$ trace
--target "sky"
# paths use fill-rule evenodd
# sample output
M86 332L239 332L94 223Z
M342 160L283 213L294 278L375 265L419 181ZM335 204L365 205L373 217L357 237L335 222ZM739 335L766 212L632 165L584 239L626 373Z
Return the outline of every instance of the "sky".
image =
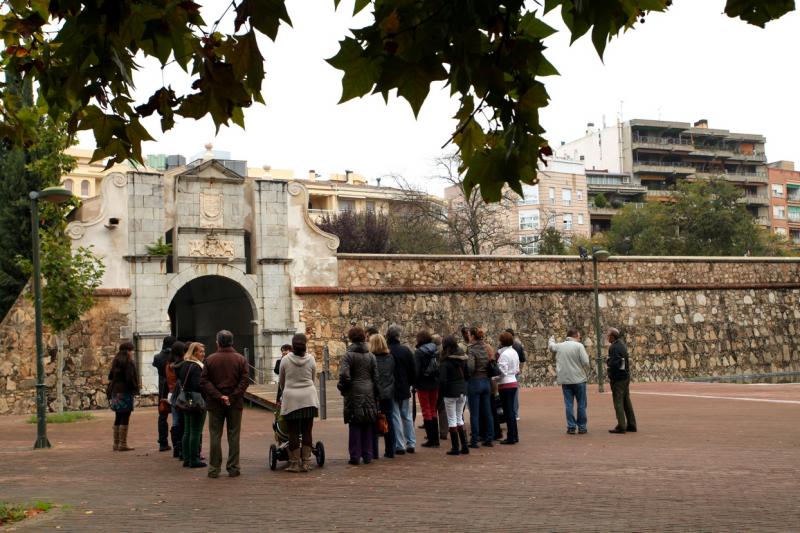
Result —
M544 19L561 31L547 39L547 56L562 75L544 79L552 102L541 112L541 121L553 146L582 137L588 123L613 125L618 119L645 118L693 122L704 117L711 127L766 135L768 161L786 159L800 162L800 105L800 68L794 56L800 45L800 15L797 11L769 24L765 31L724 15L724 0L675 0L668 13L647 15L645 23L609 43L602 62L586 36L570 46L568 34L557 11ZM267 74L263 86L266 106L256 104L245 111L246 129L223 127L216 136L211 120L178 120L174 129L162 134L156 119L144 122L157 141L145 143L144 154L178 153L189 157L202 151L208 141L218 150L230 151L233 159L245 159L251 167L269 166L294 170L297 177L304 177L310 168L324 176L349 170L365 175L371 183L388 174L400 174L438 194L444 187L429 178L434 174L433 159L453 148L442 148L454 129L457 103L441 85L434 87L417 120L405 100L392 99L387 106L381 96L372 96L337 105L341 92L341 74L323 60L334 55L349 28L368 24L369 14L351 17L353 0L343 0L335 12L332 0L286 0L294 27L282 27L275 44L265 38L261 44ZM138 102L166 83L177 89L186 88L186 76L174 63L162 73L156 62L144 64L136 79ZM213 21L225 2L208 1L205 19ZM83 133L80 145L93 148L93 139Z

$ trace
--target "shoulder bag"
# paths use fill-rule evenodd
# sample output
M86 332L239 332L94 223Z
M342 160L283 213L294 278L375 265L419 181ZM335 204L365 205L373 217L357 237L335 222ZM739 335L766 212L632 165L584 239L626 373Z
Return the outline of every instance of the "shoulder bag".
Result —
M202 396L199 392L186 392L185 388L190 372L188 368L180 391L175 402L175 406L178 410L189 413L195 413L207 410L206 409L206 403Z

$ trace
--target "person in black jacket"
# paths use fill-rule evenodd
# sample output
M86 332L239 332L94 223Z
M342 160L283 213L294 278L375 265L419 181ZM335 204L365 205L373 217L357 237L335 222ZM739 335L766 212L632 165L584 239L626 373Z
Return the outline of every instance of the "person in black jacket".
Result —
M190 468L204 468L208 465L200 460L200 440L206 416L206 410L184 412L184 429L182 446L183 456L183 466ZM175 365L178 381L183 391L187 394L194 392L202 394L203 390L200 384L201 376L204 365L205 348L202 343L195 342L190 344L183 361Z
M448 421L448 426L452 449L445 453L449 455L470 454L465 433L463 415L466 400L467 358L454 336L450 335L443 339L442 346L442 360L439 377L441 394L444 398L444 403ZM461 446L459 450L459 441Z
M409 407L409 401L412 397L410 389L414 386L416 379L413 352L399 341L402 334L402 327L393 324L387 331L387 343L395 363L394 370L395 385L394 390L394 408L392 412L392 421L395 434L395 454L415 453L416 440L414 424Z
M162 350L156 353L153 359L152 366L156 368L158 372L158 396L160 402L167 399L168 391L166 369L171 357L171 348L176 339L171 335L165 337L162 342ZM159 404L157 425L158 431L159 452L169 451L171 448L168 443L168 434L169 432L168 419L169 410L165 410L162 414L162 409Z
M617 426L608 432L622 434L626 432L637 432L637 426L629 391L630 377L630 371L628 351L626 346L622 340L620 332L615 328L609 328L608 333L608 342L610 343L607 361L607 369L612 391L612 397L617 419Z
M118 351L113 360L108 377L107 395L111 409L115 412L113 451L131 451L135 448L127 446L127 439L130 416L134 408L134 396L139 394L140 388L138 373L134 361L135 348L132 342L124 342L119 347Z
M395 363L385 339L380 333L374 333L369 338L368 344L370 352L375 356L378 373L378 400L379 412L386 417L388 427L384 437L385 446L384 457L393 459L395 455L395 435L392 416L395 381L394 377ZM374 454L377 458L377 435L376 433Z
M439 369L437 348L429 331L420 329L416 337L416 350L414 355L415 371L417 378L416 387L424 422L424 426L426 433L426 442L421 445L424 447L433 447L438 448L440 444L438 426L437 405L439 389Z

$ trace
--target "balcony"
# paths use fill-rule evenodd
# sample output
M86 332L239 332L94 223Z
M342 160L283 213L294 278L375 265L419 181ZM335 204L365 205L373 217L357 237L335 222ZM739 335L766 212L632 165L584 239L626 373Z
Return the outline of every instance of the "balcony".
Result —
M798 194L790 194L792 193L788 194L786 198L788 202L800 203L800 195Z
M734 151L730 159L751 162L766 163L766 154L763 152L756 152L744 153L740 151Z
M695 169L694 165L690 163L677 161L673 162L653 161L633 161L633 170L635 173L642 172L660 174L682 174L689 175L695 173Z
M739 172L735 173L731 173L722 171L714 171L698 170L696 173L696 177L702 179L722 179L726 181L740 183L758 183L767 184L769 180L766 172L746 173Z
M649 189L646 193L646 197L655 199L660 198L670 198L676 195L676 191L670 190Z
M694 149L690 140L686 139L662 137L654 137L634 135L632 139L632 149L649 149L671 151L691 152Z
M744 203L750 205L770 206L770 200L768 195L748 194L739 199L739 203Z
M610 217L615 215L619 210L619 209L612 207L603 207L603 208L591 206L588 209L590 217Z
M787 220L789 224L794 225L800 225L800 213L791 213L791 211L788 215Z
M592 183L591 181L587 181L588 193L613 192L624 195L643 194L646 190L645 186L629 183Z
M735 152L733 150L721 147L709 146L695 146L690 155L700 157L727 158L731 158L735 156Z
M754 219L755 223L762 226L769 227L770 223L768 217L762 216L756 216L758 217L754 217Z

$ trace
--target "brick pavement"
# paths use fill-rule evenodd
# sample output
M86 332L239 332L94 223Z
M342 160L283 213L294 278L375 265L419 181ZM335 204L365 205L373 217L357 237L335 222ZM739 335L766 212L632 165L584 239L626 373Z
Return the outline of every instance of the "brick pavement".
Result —
M245 413L242 448L242 477L209 480L203 471L182 469L169 455L155 452L155 409L137 409L132 418L130 440L137 451L122 454L110 451L111 413L99 412L96 420L48 428L54 450L30 451L36 429L18 417L0 417L0 501L21 501L40 499L70 506L15 525L17 531L231 532L251 531L797 531L800 523L798 463L800 456L800 385L635 384L633 399L641 431L637 434L611 435L606 432L614 423L610 394L589 394L589 435L565 435L560 390L553 388L527 389L522 392L520 446L501 446L460 457L445 457L444 450L419 449L419 453L356 468L346 464L346 430L339 418L316 422L315 437L324 441L329 456L324 468L296 475L266 469L266 449L271 440L271 415L254 409ZM724 396L785 401L781 403L693 397Z

